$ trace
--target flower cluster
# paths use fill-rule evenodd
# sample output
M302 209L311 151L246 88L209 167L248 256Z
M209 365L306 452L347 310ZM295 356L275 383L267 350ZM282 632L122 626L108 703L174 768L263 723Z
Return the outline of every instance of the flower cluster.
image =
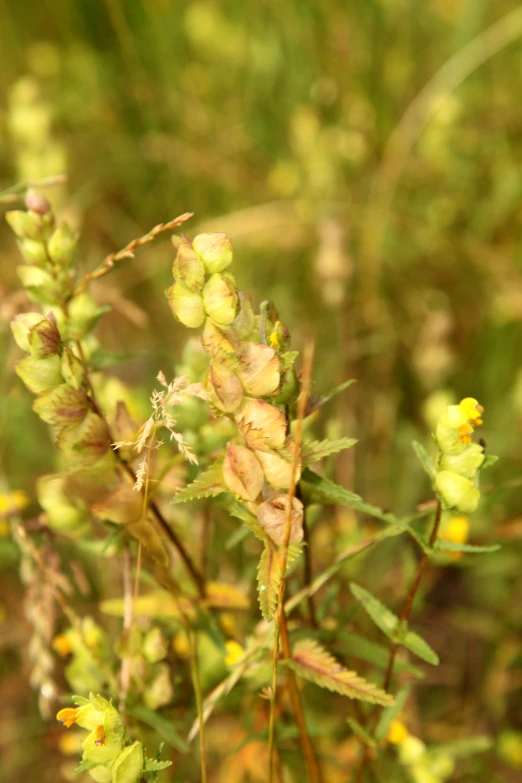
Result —
M132 743L118 712L112 704L101 696L91 693L88 699L78 696L72 698L77 707L61 709L56 718L67 728L75 724L91 732L82 744L82 762L76 771L88 771L96 783L138 783L144 774L169 766L171 762L158 762L146 758L142 743L137 741Z
M16 371L30 391L38 396L33 406L36 413L54 429L57 447L62 453L68 469L107 466L113 458L106 422L95 407L86 375L86 360L82 342L87 338L105 308L98 308L88 293L74 293L74 265L76 256L77 240L66 224L56 225L49 203L44 197L33 191L28 191L26 198L27 211L18 210L7 213L7 219L17 237L18 245L26 263L19 267L18 272L29 298L41 307L41 312L28 312L16 315L11 324L13 335L20 348L28 355L16 364Z
M289 350L289 332L270 303L263 303L260 315L254 315L250 295L237 290L234 276L226 271L232 261L232 248L230 240L226 234L199 234L191 244L185 237L177 241L177 255L173 266L174 284L166 293L174 316L186 326L193 328L203 326L202 344L210 360L205 386L209 402L216 414L227 417L234 423L237 433L236 442L228 443L222 468L223 480L229 491L248 504L256 514L260 525L275 544L282 545L289 502L286 492L291 482L292 466L291 461L292 443L288 435L288 421L279 406L295 399L297 385L293 367L297 354ZM302 540L303 509L300 500L293 498L291 513L291 544Z
M435 436L439 449L437 469L434 478L435 489L445 508L452 508L464 514L470 513L477 508L480 498L480 493L477 485L478 473L485 460L484 450L482 446L472 441L472 435L475 427L482 424L483 408L474 398L465 398L457 405L449 405L437 424Z

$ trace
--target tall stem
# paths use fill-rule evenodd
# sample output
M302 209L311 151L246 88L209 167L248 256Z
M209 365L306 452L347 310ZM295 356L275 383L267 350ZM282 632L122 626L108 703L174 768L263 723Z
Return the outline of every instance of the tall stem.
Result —
M401 624L406 623L410 616L414 600L418 591L422 577L429 561L430 553L425 551L420 561L414 581L409 591L399 618ZM393 642L390 651L383 687L386 692L389 688L391 683L396 656L400 645L396 642ZM429 540L429 547L432 548L437 540L442 514L442 509L441 502L438 500L436 511L435 519ZM358 783L362 783L364 773L369 757L370 751L368 747L365 747L358 770L356 781ZM384 707L380 706L375 710L374 723L375 727Z

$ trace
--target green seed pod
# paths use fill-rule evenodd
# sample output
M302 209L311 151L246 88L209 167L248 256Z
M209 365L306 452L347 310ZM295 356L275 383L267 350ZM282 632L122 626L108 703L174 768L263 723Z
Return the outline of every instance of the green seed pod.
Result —
M99 765L88 770L90 777L97 783L112 783L112 771L108 766Z
M480 493L471 480L448 470L442 470L435 475L435 488L441 500L446 508L453 508L462 513L472 513L477 507L480 500Z
M32 357L27 357L19 362L15 367L16 372L30 391L36 394L41 394L63 383L63 378L61 372L61 362L58 354L41 359L36 359Z
M211 319L207 317L201 340L202 344L205 350L213 359L217 359L221 362L225 362L235 356L235 350L231 342Z
M235 280L232 275L227 275L213 274L207 282L203 290L203 299L205 311L209 317L219 325L228 325L232 323L236 316L238 305L238 297L235 286Z
M99 307L95 302L89 293L85 292L73 297L69 303L67 328L69 340L82 340L94 327L101 316L106 312L110 311L110 307Z
M173 275L175 280L181 283L188 290L194 292L198 292L203 289L205 278L205 266L188 241L183 241L179 247L176 259L173 265Z
M33 211L29 212L18 210L6 212L6 220L16 235L21 239L40 239L42 235L44 224L42 216Z
M238 353L240 362L238 373L247 393L255 397L260 397L273 394L278 390L280 383L280 367L281 363L273 348L253 342L242 343Z
M77 390L66 384L62 384L37 398L33 404L33 409L42 420L54 427L63 427L83 421L89 409L89 401L86 394L82 391Z
M80 389L84 383L85 379L85 369L82 362L73 352L69 346L65 346L61 358L61 371L66 383L75 389Z
M283 413L277 408L261 400L246 398L234 416L239 429L249 448L270 453L283 447L286 436L287 421Z
M290 500L288 495L281 494L261 504L258 509L258 520L261 526L276 545L281 547L284 543L286 534L286 527ZM293 544L299 543L303 538L304 533L303 528L304 509L302 503L299 499L294 497L292 500L292 507L290 517L290 535L289 542Z
M49 262L49 260L44 243L36 238L36 240L25 238L18 241L18 247L23 257L29 264L41 267L46 266Z
M240 406L243 396L243 388L239 379L234 371L216 360L212 360L210 366L208 380L209 390L214 392L217 398L215 401L216 405L225 412L233 412Z
M230 239L225 233L202 233L195 237L193 244L193 248L203 262L208 273L211 274L222 272L231 264L233 256L232 249L232 244Z
M31 300L38 303L45 304L56 304L60 302L63 297L63 286L47 271L37 266L21 265L17 270L18 275Z
M52 234L48 244L48 251L51 258L54 263L63 268L68 268L73 264L76 258L78 239L73 233L66 223L61 223Z
M205 317L205 313L203 299L200 293L191 291L179 282L175 282L166 292L170 307L176 319L189 328L198 328L204 323Z
M260 451L256 451L256 455L263 468L265 477L269 484L278 489L287 489L290 485L292 473L292 466L291 461L284 459L278 455ZM297 465L295 476L295 482L299 480L301 472L301 466Z
M245 500L255 501L261 490L264 482L264 476L262 468L257 458L249 449L242 446L228 443L226 454L223 466L223 476L225 483L231 492Z
M20 314L14 317L11 322L10 325L13 336L16 342L21 349L26 352L30 351L29 337L30 335L30 329L42 320L42 316L40 313L32 312Z
M463 451L457 455L442 454L440 461L440 469L451 471L469 479L473 478L484 461L485 457L482 448L479 444L473 443L467 445Z
M143 747L140 742L135 742L131 745L123 749L116 759L113 766L113 783L137 783L141 779L144 762Z
M32 358L43 358L60 353L61 349L61 340L54 315L51 312L48 317L42 319L30 329L29 339L30 351Z

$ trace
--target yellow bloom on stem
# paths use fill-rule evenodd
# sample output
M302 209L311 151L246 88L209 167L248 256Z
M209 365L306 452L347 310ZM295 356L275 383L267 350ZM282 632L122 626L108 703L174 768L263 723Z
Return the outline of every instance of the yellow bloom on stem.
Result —
M468 540L470 527L470 523L468 517L461 515L456 515L451 518L444 527L440 535L441 540L450 541L459 544L464 544ZM448 555L449 559L456 561L460 560L462 556L463 552L449 552Z
M398 745L402 744L408 737L409 733L407 728L403 722L399 720L394 720L391 724L386 738L390 743Z
M484 412L484 408L480 405L476 399L467 397L463 399L458 406L461 411L468 419L473 427L479 426L483 423L482 414Z
M61 634L54 637L52 643L52 647L60 656L64 657L70 653L72 648L69 639L66 635Z
M68 728L75 724L78 716L79 708L64 708L58 712L56 717L59 722L67 728Z
M244 655L244 649L236 641L232 640L228 640L225 645L227 653L225 659L225 664L230 667L234 666Z

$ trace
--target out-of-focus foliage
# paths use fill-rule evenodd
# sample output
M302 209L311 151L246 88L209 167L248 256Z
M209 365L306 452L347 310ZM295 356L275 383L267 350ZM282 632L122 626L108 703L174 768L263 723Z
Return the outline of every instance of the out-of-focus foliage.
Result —
M481 481L482 502L472 519L444 514L440 536L447 541L422 582L419 631L445 664L438 669L421 665L425 679L406 718L406 734L390 740L408 773L426 767L430 750L440 779L448 779L454 764L462 781L516 781L522 767L520 571L520 437L522 426L521 114L518 85L522 63L522 25L515 0L387 0L257 3L154 0L38 3L1 1L0 181L3 185L66 174L69 183L44 189L56 209L81 233L79 259L85 270L155 225L189 210L196 214L185 230L192 236L203 230L228 232L241 263L234 268L239 287L276 302L297 346L311 333L318 345L313 393L319 396L349 377L358 382L319 410L317 427L325 438L358 437L358 448L325 459L329 476L369 501L400 516L431 497L430 483L410 445L414 438L430 451L429 433L446 405L472 394L486 407L485 442L501 459ZM13 237L2 220L0 244L0 780L29 783L68 780L79 759L79 738L43 722L28 683L29 671L49 700L74 686L75 665L88 665L95 690L104 683L86 639L73 639L35 565L21 560L4 517L24 507L23 490L31 500L24 518L39 514L34 487L38 478L40 502L49 515L64 506L80 520L85 507L70 505L66 488L40 485L56 459L46 428L31 411L32 400L13 370L20 356L7 327L12 316L28 309L15 271L19 256ZM159 367L171 378L181 359L187 331L173 322L162 291L171 284L172 248L159 240L94 287L97 303L113 307L96 332L106 350L131 357L112 367L97 392L112 419L111 401L124 398L131 417L140 422L149 415L148 396ZM350 591L349 582L363 583L396 611L412 580L417 556L413 543L401 536L342 565L336 585L324 588L317 603L322 641L343 664L373 678L386 664L382 643ZM152 743L164 740L175 764L164 780L198 779L197 758L185 743L187 641L160 593L138 623L139 649L154 631L150 619L161 617L173 645L134 661L132 677L139 680L145 697L130 717L149 727ZM207 742L215 783L265 779L266 705L255 694L268 680L266 672L248 693L233 691L219 718L208 723ZM68 572L61 573L50 541L41 550L58 585L75 597L95 628L117 633L121 622L98 601L121 597L121 574L97 569L100 541L87 542L80 558L61 545ZM344 717L362 718L347 701L333 715L322 692L303 690L312 733L330 783L345 780L360 746ZM379 528L363 514L346 508L310 509L312 565L318 574L343 552ZM212 526L203 561L209 580L253 583L259 551L249 538L240 542L236 523L224 513ZM203 685L207 693L227 675L227 650L209 627L198 631ZM476 44L486 60L454 89L455 74L474 58L470 42L509 14L507 38L487 57L487 41ZM221 612L229 636L242 642L260 614L253 594L248 612ZM179 505L179 525L195 553L207 524L203 512ZM400 121L426 83L453 56L437 93L404 123ZM475 556L455 550L467 542L504 544L500 552ZM291 725L281 747L288 764L301 769ZM179 414L185 429L201 419L200 401L190 400ZM230 435L207 429L204 451L220 448ZM490 736L491 750L474 756L468 738ZM169 498L179 486L176 463L168 466ZM15 194L1 195L6 210L20 208ZM110 557L118 541L107 542L102 555ZM100 369L116 357L99 354ZM191 344L190 363L199 356Z

